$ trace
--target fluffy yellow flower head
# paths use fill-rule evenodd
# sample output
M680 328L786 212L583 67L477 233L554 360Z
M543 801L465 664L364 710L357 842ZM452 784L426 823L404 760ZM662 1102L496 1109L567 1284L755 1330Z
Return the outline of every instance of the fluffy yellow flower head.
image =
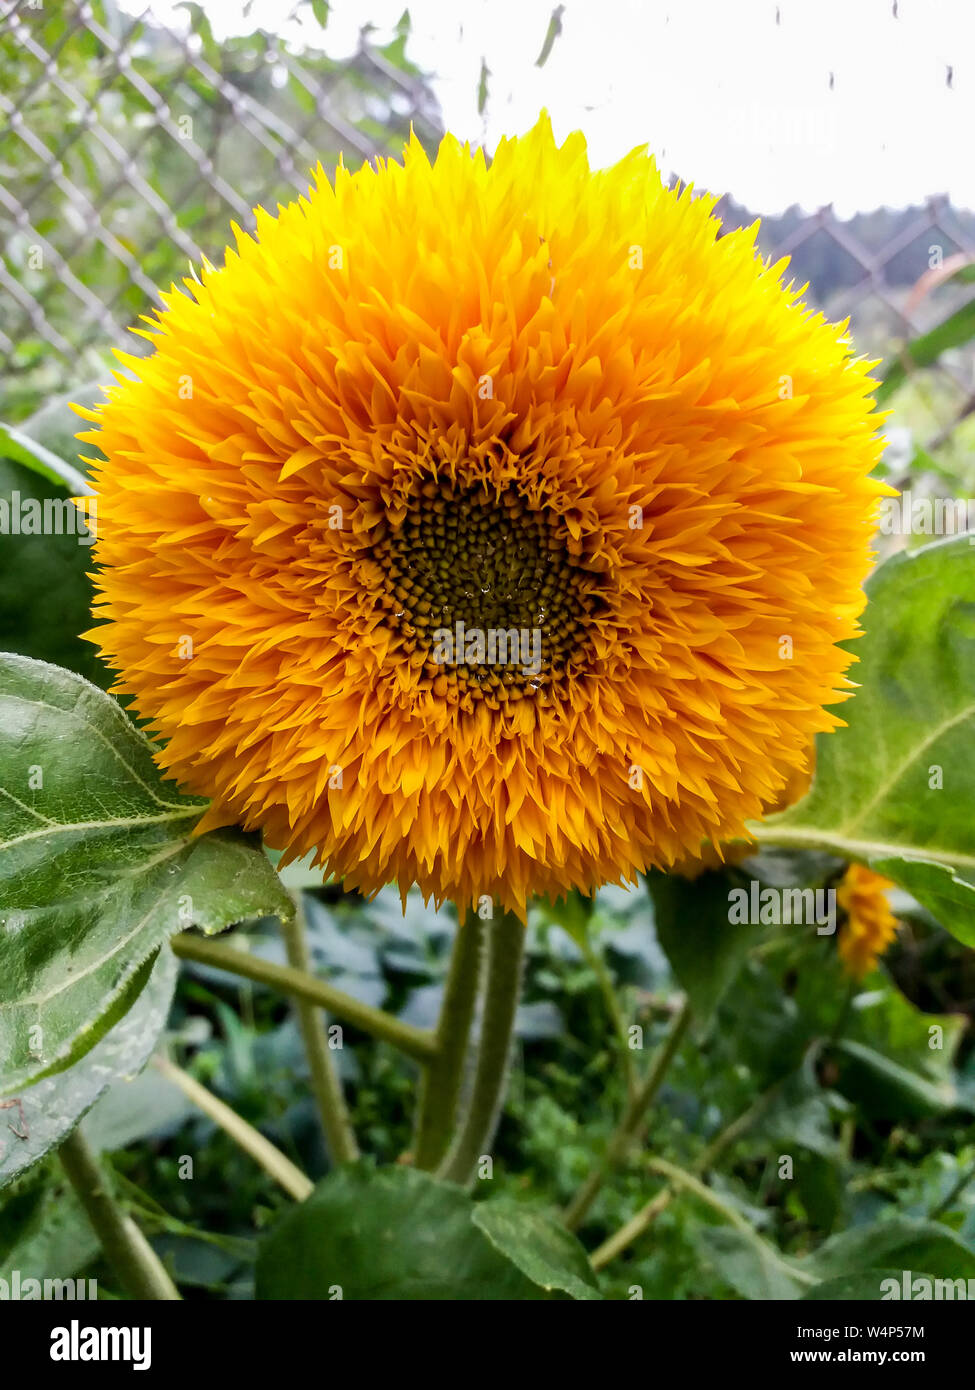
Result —
M841 722L823 707L844 693L850 656L836 644L857 634L878 485L868 477L879 455L867 363L853 359L843 330L810 313L754 248L755 228L719 238L712 198L668 191L643 151L594 174L580 134L558 148L545 118L525 138L502 142L492 162L448 137L432 164L414 139L402 161L337 173L275 216L259 208L254 238L236 231L237 250L164 298L148 359L125 359L137 378L112 387L89 436L108 457L97 469L99 626L92 635L158 736L160 766L213 803L206 825L237 821L294 855L311 851L349 886L372 891L390 880L466 904L484 895L520 912L530 894L630 880L647 865L666 867L704 841L735 838L804 766L811 737Z
M869 973L894 939L898 928L898 923L891 910L887 892L895 886L892 881L861 865L853 864L847 870L837 891L837 902L847 915L847 920L839 935L838 950L847 972L858 981Z

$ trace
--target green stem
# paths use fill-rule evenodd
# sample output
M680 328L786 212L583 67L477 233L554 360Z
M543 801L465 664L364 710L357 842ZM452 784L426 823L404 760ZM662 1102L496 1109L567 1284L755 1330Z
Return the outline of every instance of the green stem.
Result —
M707 1174L727 1149L735 1145L758 1121L783 1091L787 1077L770 1087L755 1100L751 1106L726 1125L704 1149L694 1164L693 1171L700 1176Z
M59 1155L63 1168L89 1219L108 1261L129 1297L136 1300L179 1301L180 1296L172 1280L136 1223L124 1212L110 1192L105 1172L80 1130L76 1129L60 1146Z
M165 1078L180 1089L186 1097L221 1128L271 1177L298 1202L305 1200L315 1188L307 1176L269 1141L230 1107L166 1057L157 1053L152 1062Z
M741 1233L768 1262L778 1266L794 1281L810 1287L819 1282L816 1277L782 1257L777 1249L758 1235L745 1217L722 1199L696 1175L662 1159L652 1158L647 1162L650 1169L667 1180L668 1186L664 1188L629 1222L593 1252L591 1262L595 1270L601 1269L649 1227L656 1215L672 1201L676 1191L683 1190L695 1196L720 1215L722 1219Z
M487 927L487 962L476 1070L467 1109L451 1147L438 1172L439 1177L467 1186L473 1180L478 1162L492 1141L502 1102L521 983L526 927L513 913L504 912Z
M592 1267L597 1271L606 1265L649 1229L654 1220L670 1203L676 1194L673 1186L665 1186L633 1217L596 1249L591 1256ZM776 1083L745 1111L728 1124L700 1154L693 1167L693 1174L700 1178L710 1170L724 1152L748 1132L765 1111L782 1088L782 1083Z
M715 1192L693 1174L665 1160L654 1157L648 1160L648 1167L677 1187L692 1193L721 1215L726 1222L749 1236L754 1234L752 1227L740 1213L720 1199Z
M435 1054L436 1046L433 1033L404 1023L382 1010L369 1006L318 978L289 966L278 965L246 952L237 950L199 936L183 933L172 938L171 946L177 956L240 975L327 1010L344 1021L374 1036L390 1043L409 1056L425 1063Z
M303 999L295 999L295 1007L311 1074L312 1085L333 1165L355 1161L360 1154L337 1071L333 1061L321 1009ZM289 965L307 975L313 974L299 891L295 896L297 910L290 922L281 922Z
M563 1213L563 1220L569 1230L576 1230L584 1219L610 1171L622 1161L639 1130L645 1113L653 1103L690 1022L691 1012L689 1003L685 1000L673 1018L667 1034L651 1065L648 1074L630 1099L623 1117L608 1145L602 1163L591 1172Z
M425 1070L422 1082L414 1146L414 1162L418 1168L431 1172L442 1161L452 1136L465 1065L469 1050L469 1038L476 1004L483 935L482 924L476 912L472 910L459 925L452 952L449 972L436 1035L436 1053Z
M691 1172L696 1179L702 1179L725 1152L739 1141L767 1111L772 1104L781 1094L787 1082L787 1077L775 1083L764 1092L743 1112L725 1126L705 1148L694 1162ZM632 1218L593 1252L591 1262L596 1270L601 1269L645 1232L660 1213L673 1199L676 1190L670 1185L659 1192ZM807 1050L807 1059L814 1059L820 1047L819 1040L814 1039Z
M593 1268L597 1272L603 1268L647 1230L656 1218L673 1200L674 1193L671 1187L665 1186L632 1218L598 1247L591 1255L590 1262Z
M855 997L859 989L859 982L855 979L850 979L848 983L833 1026L826 1041L826 1046L833 1046L839 1041L846 1027L852 1008Z
M761 1250L765 1258L785 1271L798 1282L811 1287L819 1282L818 1278L783 1258L776 1248L757 1234L750 1222L697 1177L676 1165L659 1158L651 1158L648 1165L652 1171L665 1178L676 1188L686 1190L708 1205L728 1223L744 1235L757 1250Z
M605 960L599 949L593 946L587 935L576 943L581 946L585 959L595 975L611 1022L618 1039L625 1073L628 1094L632 1097L636 1090L637 1082L633 1051L630 1047L627 1025Z

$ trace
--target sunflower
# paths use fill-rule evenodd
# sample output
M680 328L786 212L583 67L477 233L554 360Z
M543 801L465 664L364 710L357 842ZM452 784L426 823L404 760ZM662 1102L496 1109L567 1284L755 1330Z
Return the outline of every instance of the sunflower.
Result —
M150 357L128 357L86 435L107 457L96 465L98 626L91 635L160 742L159 766L212 804L202 828L238 821L293 857L310 852L350 887L372 892L390 881L466 905L488 898L521 914L530 895L630 881L647 866L666 867L704 841L734 839L803 767L811 737L842 722L824 707L848 692L846 639L856 636L880 485L869 477L880 451L867 362L853 358L844 328L826 324L755 250L755 228L720 237L711 197L667 189L644 150L593 173L579 133L558 147L545 117L525 138L502 141L492 161L448 136L432 163L414 137L399 162L318 176L308 195L272 214L259 207L253 237L235 228L236 248L167 295L149 327Z
M891 910L887 893L894 885L892 881L859 864L851 864L847 870L837 890L837 902L847 915L847 920L839 935L838 952L849 974L856 980L862 979L876 964L896 935L898 923Z
M714 871L739 864L754 853L757 847L755 841L751 838L726 844L717 845L708 841L702 843L695 852L679 858L673 866L673 871L688 879L694 880L707 870ZM815 745L808 752L808 767L798 770L790 769L785 783L777 793L774 801L761 807L763 815L785 810L803 797L811 786L815 764Z

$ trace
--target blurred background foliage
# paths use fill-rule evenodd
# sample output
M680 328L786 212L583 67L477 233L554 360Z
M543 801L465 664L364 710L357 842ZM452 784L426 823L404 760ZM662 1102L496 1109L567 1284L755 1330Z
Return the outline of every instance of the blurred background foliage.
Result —
M724 1212L689 1194L679 1195L600 1277L607 1297L722 1299L795 1296L805 1290L790 1272L827 1245L886 1221L899 1236L935 1219L975 1251L975 1061L971 1040L974 976L971 956L906 902L898 946L880 970L854 989L840 970L833 939L782 927L763 931L710 1018L703 1019L678 1052L649 1120L648 1139L605 1184L579 1230L588 1249L596 1249L665 1186L651 1164L660 1157L706 1177ZM510 1094L498 1138L491 1194L562 1207L601 1161L628 1097L631 1076L643 1074L672 1017L680 991L655 935L651 895L606 888L591 909L580 901L532 912L527 976ZM89 1139L110 1153L125 1199L191 1298L251 1298L257 1240L290 1202L230 1139L152 1069L110 1090L85 1122ZM168 1037L173 1056L316 1179L329 1170L298 1027L287 1003L269 989L185 961ZM411 895L404 917L398 896L388 889L370 904L327 887L305 891L309 935L317 969L344 990L424 1027L434 1022L455 924L450 912L436 914ZM82 1216L52 1166L35 1169L12 1188L0 1210L0 1273L38 1260L64 1277L83 1270L111 1291L114 1278L98 1258ZM409 1155L416 1070L396 1052L347 1026L337 1053L362 1148L384 1164ZM284 950L273 921L239 928L232 943L283 963ZM729 1209L762 1237L758 1245L728 1226ZM944 1047L929 1048L931 1024L945 1028ZM925 957L924 985L916 992L916 957ZM792 1157L794 1177L780 1177L782 1156ZM769 1251L782 1253L785 1270L770 1265Z
M186 3L184 31L90 0L86 6L5 4L0 22L1 110L8 124L0 152L0 418L65 458L77 459L67 398L92 400L127 326L202 253L218 258L232 217L247 225L250 205L291 198L319 157L328 168L399 150L412 122L429 149L442 133L431 82L410 63L408 13L390 41L375 45L366 29L358 53L342 61L259 30L216 41L202 6ZM896 897L901 933L878 970L856 987L841 972L833 939L794 929L767 929L728 970L725 992L682 1044L650 1118L649 1137L604 1184L580 1230L592 1251L664 1189L650 1154L707 1178L714 1202L680 1191L600 1277L609 1297L702 1298L798 1296L797 1266L862 1229L934 1219L958 1235L975 1268L975 958L904 894ZM671 1020L681 988L656 933L654 899L643 887L532 911L527 978L510 1096L500 1130L493 1191L561 1208L602 1159L635 1082ZM923 208L863 214L846 223L793 210L764 222L759 240L766 255L792 254L792 273L830 318L850 317L858 349L880 358L892 417L886 471L921 495L969 496L973 487L971 282L975 216L934 199ZM88 1134L110 1156L126 1200L191 1297L250 1298L257 1237L289 1203L262 1172L152 1068L98 1102ZM184 963L168 1039L175 1058L316 1178L329 1170L298 1028L287 1002L268 990L200 965ZM387 890L371 903L309 879L303 890L316 968L346 991L424 1027L436 1019L455 920ZM6 537L0 556L0 646L59 663L108 684L87 643L90 551L70 537ZM18 1180L0 1202L0 1270L96 1274L107 1293L115 1287L79 1208L50 1161ZM339 1059L363 1150L390 1164L409 1154L416 1071L391 1049L347 1028ZM0 443L0 494L43 495L42 482ZM234 943L284 960L273 922L244 925ZM727 227L750 224L755 215L726 197L717 208ZM328 6L311 0L293 7L320 36ZM721 873L688 886L690 912L703 908ZM780 1177L780 1156L793 1157L795 1177ZM932 1024L944 1029L944 1047L930 1048ZM762 1237L749 1242L728 1212Z

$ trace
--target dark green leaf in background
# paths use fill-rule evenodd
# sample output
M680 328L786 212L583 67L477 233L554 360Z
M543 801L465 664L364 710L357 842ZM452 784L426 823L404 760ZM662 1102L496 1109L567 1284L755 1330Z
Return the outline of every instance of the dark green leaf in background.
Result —
M77 534L14 534L9 531L0 535L0 649L66 666L103 686L111 679L90 642L81 640L80 634L91 628L92 584L88 574L92 566L92 546ZM58 508L71 505L63 487L17 463L0 458L0 506L19 510L24 499L56 503Z
M704 872L695 880L659 873L648 874L647 883L654 902L657 937L682 988L686 991L696 1017L703 1020L711 1013L737 974L748 952L765 929L759 926L729 923L729 891L734 886L725 872Z

